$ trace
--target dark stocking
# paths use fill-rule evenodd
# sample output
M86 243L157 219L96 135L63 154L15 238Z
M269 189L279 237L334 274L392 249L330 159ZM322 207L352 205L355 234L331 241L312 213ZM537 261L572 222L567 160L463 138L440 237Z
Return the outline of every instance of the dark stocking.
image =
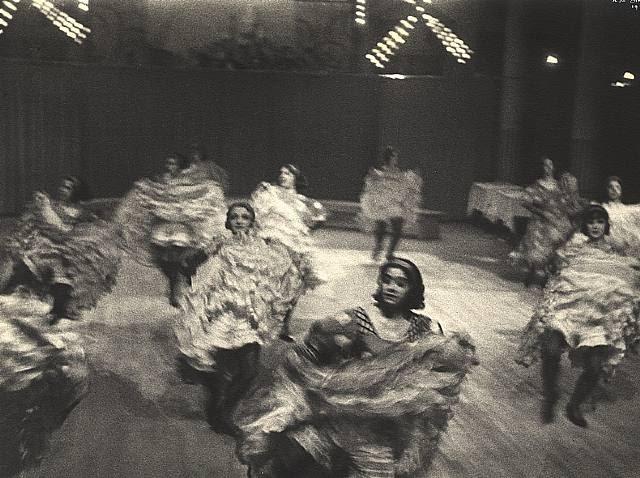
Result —
M374 260L377 260L382 250L384 238L386 231L386 223L383 221L376 221L375 226L374 235L375 243L373 253L372 255Z
M544 423L552 422L554 417L554 408L558 398L558 390L557 385L560 366L561 355L564 347L564 338L560 332L553 330L548 330L544 333L541 351L542 357L542 366L541 370L542 374L543 394L544 398L542 412L542 419Z
M606 357L606 347L601 346L599 347L590 347L584 354L584 369L577 382L569 403L567 407L567 416L571 422L582 427L587 427L587 422L583 415L580 407L589 397L597 385L602 372L603 363Z
M394 254L399 242L401 238L404 220L400 217L395 217L390 220L392 232L391 238L388 249L387 255L387 259L390 259Z

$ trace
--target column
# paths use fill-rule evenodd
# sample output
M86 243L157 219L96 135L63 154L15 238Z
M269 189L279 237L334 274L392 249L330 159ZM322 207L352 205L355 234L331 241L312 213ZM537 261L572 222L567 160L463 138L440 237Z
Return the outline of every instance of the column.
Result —
M525 0L510 0L508 4L507 19L505 29L505 38L503 67L501 111L500 122L500 136L497 171L497 181L501 182L516 183L519 177L522 152L522 135L525 100L525 84L526 62L525 14L526 4Z
M602 32L605 27L601 10L601 2L594 2L590 0L583 0L582 31L580 42L580 55L577 70L571 138L570 170L577 177L582 195L586 197L598 197L602 190L598 159L596 155L596 147L598 136L598 121L599 115L598 100L605 85L602 64Z

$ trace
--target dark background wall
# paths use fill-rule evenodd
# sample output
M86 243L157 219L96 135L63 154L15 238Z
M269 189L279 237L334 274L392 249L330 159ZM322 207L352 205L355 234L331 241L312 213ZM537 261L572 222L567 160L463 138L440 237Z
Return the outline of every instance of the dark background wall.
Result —
M129 189L135 179L156 173L165 154L173 150L184 151L192 140L202 141L211 156L231 173L232 194L248 194L260 180L273 178L278 167L285 162L297 162L309 175L311 197L357 200L364 174L377 158L380 145L396 143L412 167L420 167L426 179L425 207L446 211L454 217L463 215L468 186L494 159L496 92L491 81L480 78L449 77L391 80L372 75L310 74L275 72L179 70L40 63L0 59L0 135L0 163L2 167L0 213L17 214L35 189L53 190L60 176L77 173L87 180L96 197L120 196Z

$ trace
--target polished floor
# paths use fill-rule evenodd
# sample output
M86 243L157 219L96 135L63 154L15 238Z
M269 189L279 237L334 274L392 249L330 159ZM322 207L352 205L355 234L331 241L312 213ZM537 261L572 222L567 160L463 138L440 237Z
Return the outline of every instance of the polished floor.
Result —
M612 381L601 389L588 411L589 429L580 429L566 420L561 412L577 374L565 360L562 380L563 397L555 424L544 425L539 422L540 387L537 368L524 369L513 362L518 336L541 292L523 288L505 260L510 245L466 224L443 224L441 241L403 241L401 254L417 262L424 273L427 290L427 314L440 321L446 330L465 329L474 337L481 362L466 381L461 400L431 470L432 477L532 478L541 477L640 477L640 360L633 355L624 363ZM210 432L201 414L203 395L198 387L181 383L175 375L171 325L176 313L166 304L164 279L159 273L128 260L123 265L117 287L82 323L93 373L90 392L53 437L51 449L40 468L22 473L24 477L80 477L84 478L131 477L243 477L247 471L235 460L233 439ZM369 260L371 237L355 232L320 230L316 232L322 262L330 281L300 301L293 326L296 334L301 335L312 320L367 301L374 287L376 268Z

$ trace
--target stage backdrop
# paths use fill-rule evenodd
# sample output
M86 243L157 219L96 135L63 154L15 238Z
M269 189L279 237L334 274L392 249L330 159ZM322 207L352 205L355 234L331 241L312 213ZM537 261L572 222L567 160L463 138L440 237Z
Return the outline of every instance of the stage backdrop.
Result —
M199 141L207 148L209 155L230 172L233 195L248 194L260 180L272 180L280 165L291 161L299 164L309 177L309 195L318 198L357 200L363 177L384 144L396 144L406 165L420 168L425 177L425 207L445 211L453 218L463 216L468 189L472 181L490 179L495 169L497 90L493 80L450 72L445 77L396 80L375 76L266 72L146 69L60 64L39 64L0 59L0 214L17 214L35 189L54 191L56 182L64 175L75 174L84 177L96 197L122 196L137 178L156 174L165 155L172 151L186 152L190 142Z

